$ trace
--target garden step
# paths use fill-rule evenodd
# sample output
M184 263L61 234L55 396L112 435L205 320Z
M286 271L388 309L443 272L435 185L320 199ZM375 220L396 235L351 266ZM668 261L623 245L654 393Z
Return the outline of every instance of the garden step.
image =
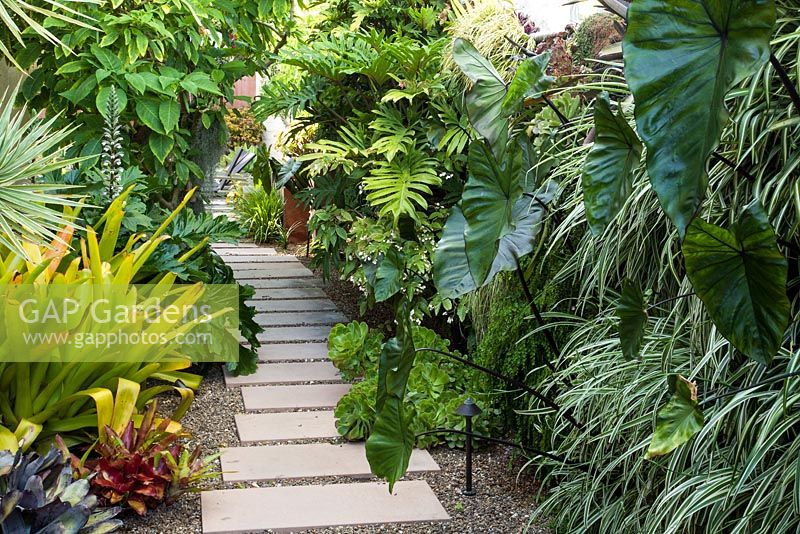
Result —
M259 312L269 313L299 311L329 311L337 309L336 305L329 299L323 298L321 299L291 300L257 300L248 302Z
M312 439L335 438L339 436L333 411L307 411L303 412L293 412L258 414L236 414L235 420L241 444L245 445L260 442Z
M405 523L444 521L451 519L426 481L398 481L390 495L386 483L356 483L315 486L290 486L207 491L201 494L203 533L208 534L247 532L269 530L273 532L293 532L331 527L390 524L394 530L398 524Z
M259 361L264 362L279 362L294 361L317 360L325 360L328 356L328 349L326 343L285 343L281 344L267 344L258 348Z
M334 365L328 361L323 362L281 363L258 364L256 372L245 376L231 376L226 372L225 378L227 387L252 385L286 384L310 382L341 382L340 374Z
M338 323L347 322L347 317L340 312L336 311L306 311L304 312L278 313L260 313L255 316L256 323L264 327L304 325L334 325ZM268 334L272 330L267 330Z
M220 254L226 262L224 263L228 263L235 269L246 266L240 264L258 263L262 263L266 268L275 269L298 265L302 266L304 265L293 256L280 256L267 253L255 253L260 249L249 249L250 254L245 255L239 254Z
M351 384L315 384L309 385L271 386L245 387L241 389L245 411L275 411L301 409L334 408L341 397L345 395L351 388Z
M291 288L289 289L257 289L252 300L289 300L312 299L317 299L326 298L326 294L321 288Z
M296 261L296 256L287 255L277 255L276 250L272 247L263 247L258 245L252 244L252 246L238 246L231 248L226 248L222 249L221 254L225 257L256 256L260 258L263 256L267 256L279 258L286 258L288 262L290 260Z
M240 263L229 263L230 267L243 278L257 279L260 278L296 278L304 276L312 277L315 274L310 271L300 262L276 262L272 263L257 261L256 262Z
M305 277L295 278L277 278L255 279L249 279L245 277L236 276L237 282L243 285L250 285L257 289L278 289L301 288L313 288L322 286L322 281L316 278L309 278Z
M256 446L228 448L221 449L221 464L224 482L277 480L336 476L345 476L357 478L371 477L372 475L366 456L364 443L351 443L339 444L316 443L312 444ZM408 472L424 472L439 471L439 467L426 450L414 450L409 463Z
M331 325L323 325L321 326L278 326L266 328L264 332L257 335L258 340L263 343L307 342L326 342L331 330Z

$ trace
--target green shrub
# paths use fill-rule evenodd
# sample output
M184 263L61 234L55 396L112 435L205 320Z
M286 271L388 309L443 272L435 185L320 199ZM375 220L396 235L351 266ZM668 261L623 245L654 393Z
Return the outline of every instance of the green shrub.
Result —
M573 61L588 66L606 46L620 41L622 38L615 24L618 19L613 15L606 13L598 13L587 18L578 26L572 38L571 46Z
M234 200L234 211L238 218L256 243L279 242L285 240L285 233L283 227L283 201L280 193L272 189L267 190L262 185L256 185L252 189L241 192Z
M366 323L356 321L345 324L338 324L333 327L329 335L328 347L330 359L339 370L345 380L351 381L359 377L368 376L376 371L377 362L384 336L379 331L371 331Z
M228 110L224 117L225 123L228 129L228 148L234 151L239 148L247 146L253 146L262 144L263 124L256 118L249 108L233 108Z
M417 353L416 362L408 381L407 409L410 419L410 426L416 434L438 429L464 430L464 419L455 413L456 408L468 397L472 397L485 412L475 419L474 431L485 435L493 433L499 411L492 407L487 395L480 393L480 383L471 369L442 355L428 351ZM381 350L382 335L368 329L366 324L354 322L335 326L329 340L330 356L345 378L351 380L357 376L366 376L364 380L356 384L338 403L335 412L338 432L348 440L364 440L369 437L376 418L377 363ZM449 351L449 342L429 329L417 326L412 331L415 347ZM425 448L445 443L452 447L464 445L464 435L441 433L418 436L416 446Z

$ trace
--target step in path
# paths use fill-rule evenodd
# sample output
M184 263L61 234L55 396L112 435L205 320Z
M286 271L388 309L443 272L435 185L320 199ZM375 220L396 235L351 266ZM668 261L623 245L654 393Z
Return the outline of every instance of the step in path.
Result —
M401 530L400 524L449 521L449 516L425 480L399 481L390 493L387 485L371 476L363 443L343 443L336 429L334 409L338 401L350 389L327 356L327 337L333 325L347 320L321 288L321 281L295 257L278 255L275 250L246 243L215 245L215 249L233 269L239 282L255 287L255 294L250 303L258 310L255 319L263 328L257 371L249 376L225 376L227 388L240 388L245 413L234 414L240 445L220 450L224 482L236 484L238 488L203 492L201 497L203 532L208 533L252 532L256 531L297 532L331 527L385 525ZM438 471L439 467L427 451L414 450L408 472L421 473ZM279 481L275 487L257 487L257 482Z

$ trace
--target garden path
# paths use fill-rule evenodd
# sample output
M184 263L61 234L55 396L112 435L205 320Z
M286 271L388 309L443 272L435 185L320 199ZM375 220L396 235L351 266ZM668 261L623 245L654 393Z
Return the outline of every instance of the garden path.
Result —
M347 320L320 288L320 280L294 257L277 255L274 249L243 242L237 245L221 245L215 248L235 272L239 281L257 287L254 303L259 312L255 319L265 328L259 353L260 364L255 374L242 377L225 376L228 388L240 388L246 413L229 415L235 418L241 446L221 449L222 479L230 489L207 491L201 495L203 531L209 533L264 531L290 532L326 527L392 524L449 520L449 516L425 480L399 481L390 495L386 484L372 479L362 443L344 443L337 434L333 410L340 397L349 389L327 357L327 338L332 325ZM415 450L412 456L408 472L438 471L439 467L427 451Z

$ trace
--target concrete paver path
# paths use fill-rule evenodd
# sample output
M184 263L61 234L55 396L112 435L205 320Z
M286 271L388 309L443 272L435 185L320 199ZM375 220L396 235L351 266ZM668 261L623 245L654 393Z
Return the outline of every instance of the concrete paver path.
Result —
M243 243L239 245L222 244L213 247L235 271L239 283L254 285L256 291L251 303L257 310L256 320L264 329L256 374L245 376L224 375L228 388L240 388L246 413L229 415L235 419L241 446L221 449L223 481L243 484L241 488L203 492L201 498L203 531L208 534L257 531L294 532L341 526L389 525L400 531L400 524L449 520L449 516L425 480L399 481L390 495L387 484L375 481L370 472L363 443L343 443L336 430L333 408L351 386L342 382L339 372L327 358L327 337L333 325L347 320L321 288L321 281L294 257L277 255L274 249ZM408 470L415 473L438 471L439 467L427 451L414 450ZM284 481L276 487L254 487L257 481ZM325 483L313 483L314 478L325 479ZM365 482L352 483L354 478Z

